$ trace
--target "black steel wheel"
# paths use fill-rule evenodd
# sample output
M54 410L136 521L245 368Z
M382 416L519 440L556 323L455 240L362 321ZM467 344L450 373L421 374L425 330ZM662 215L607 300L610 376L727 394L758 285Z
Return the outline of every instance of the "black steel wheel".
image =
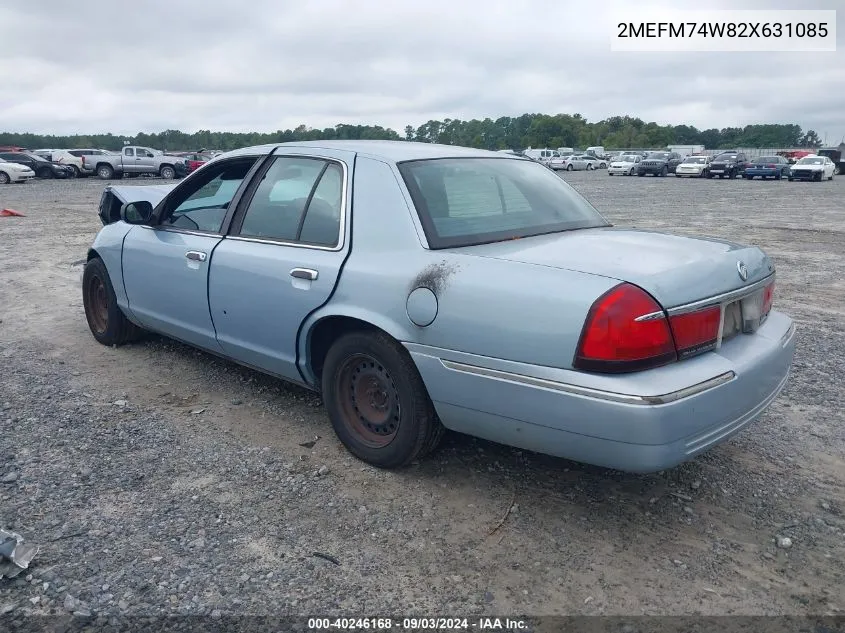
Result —
M92 334L97 341L105 345L120 345L139 338L143 330L128 320L117 304L117 299L104 262L100 259L95 257L86 264L83 275L83 304L87 321Z
M436 447L444 432L418 371L408 352L386 334L379 331L361 331L347 334L339 338L329 350L322 371L322 396L335 432L349 451L361 459L381 468L397 468L425 455Z

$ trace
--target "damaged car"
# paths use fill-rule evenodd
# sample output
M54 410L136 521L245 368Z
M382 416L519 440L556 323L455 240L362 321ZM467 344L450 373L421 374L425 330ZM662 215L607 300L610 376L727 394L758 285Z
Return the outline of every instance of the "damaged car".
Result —
M82 283L85 314L94 339L107 346L135 341L145 330L158 333L320 393L337 436L352 454L383 469L404 466L433 450L447 429L534 451L626 471L654 472L683 462L728 439L758 418L786 385L795 347L795 327L790 317L773 309L775 265L761 249L725 241L614 227L576 191L544 166L522 157L460 147L392 141L318 141L243 148L218 157L165 192L161 187L111 187L100 231L88 253Z

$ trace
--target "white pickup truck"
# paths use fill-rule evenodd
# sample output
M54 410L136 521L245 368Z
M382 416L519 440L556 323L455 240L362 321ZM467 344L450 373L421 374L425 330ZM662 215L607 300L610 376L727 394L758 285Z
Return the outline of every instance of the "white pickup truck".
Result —
M187 165L184 159L176 156L167 155L158 150L139 146L125 146L119 154L85 157L96 161L95 170L99 178L107 180L115 178L120 179L125 174L131 175L150 174L157 175L167 179L182 177L187 174Z

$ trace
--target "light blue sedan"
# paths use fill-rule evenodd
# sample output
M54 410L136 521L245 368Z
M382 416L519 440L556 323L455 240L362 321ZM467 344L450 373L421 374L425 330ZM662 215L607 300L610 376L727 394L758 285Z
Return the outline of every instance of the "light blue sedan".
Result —
M759 417L785 386L796 346L792 319L773 309L774 263L759 249L716 240L612 227L592 206L549 169L525 158L452 146L382 141L324 141L245 148L217 157L174 186L112 186L104 195L100 211L104 224L89 252L83 279L84 307L95 340L107 345L130 342L148 329L321 393L337 436L355 456L381 467L401 467L433 450L446 428L517 447L626 471L651 472L676 465L723 441Z

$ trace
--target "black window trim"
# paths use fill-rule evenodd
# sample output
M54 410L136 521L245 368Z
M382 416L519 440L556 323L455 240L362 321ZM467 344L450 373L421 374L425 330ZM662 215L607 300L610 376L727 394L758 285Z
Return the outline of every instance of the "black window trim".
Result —
M271 153L259 172L254 175L248 187L240 198L231 222L224 237L232 240L292 247L297 248L338 252L343 250L346 242L347 234L346 227L347 223L349 170L345 161L337 158L313 154L285 153L281 154ZM262 237L242 236L238 234L241 229L246 212L263 178L276 160L282 158L307 159L320 161L325 163L311 190L301 216L297 234L301 234L302 227L312 198L325 172L332 163L340 166L342 174L341 183L341 203L338 240L335 246L299 241L294 241Z
M161 200L154 208L151 223L143 226L149 229L174 232L193 235L216 237L224 238L234 216L235 210L249 183L256 173L263 165L270 155L252 154L245 154L221 160L217 163L216 168L251 159L254 161L230 202L221 224L221 228L215 232L184 228L161 224L162 218L167 209L168 202L179 192L199 178L195 175L201 172L196 171L187 177ZM203 177L210 172L206 171Z
M402 160L395 163L404 184L408 192L426 238L428 250L441 250L445 249L467 247L538 236L566 232L583 228L602 228L614 226L595 209L600 219L606 223L592 227L577 227L566 229L555 229L542 231L530 230L515 231L511 230L494 233L485 233L485 238L480 240L476 239L467 241L467 236L445 237L439 237L435 228L426 202L416 182L403 167L408 164L430 162L445 160L517 160L525 162L537 162L519 157L497 156L443 156L430 158ZM588 205L593 206L585 199Z

